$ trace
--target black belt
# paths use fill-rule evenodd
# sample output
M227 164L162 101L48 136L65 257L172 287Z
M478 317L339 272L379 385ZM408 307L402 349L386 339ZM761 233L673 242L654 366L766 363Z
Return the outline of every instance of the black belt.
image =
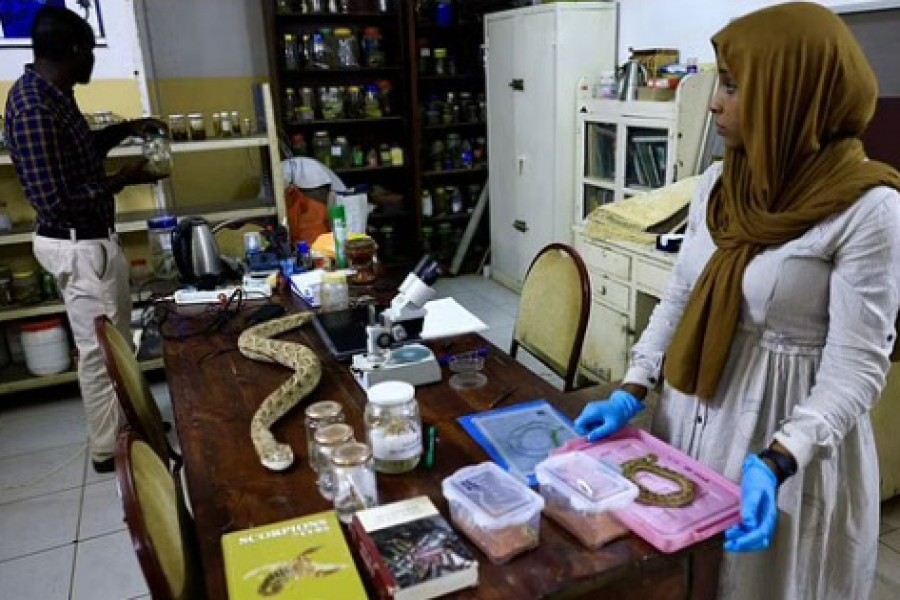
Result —
M45 237L61 240L70 240L74 241L83 240L109 239L111 235L115 233L114 228L101 228L97 227L85 228L62 228L45 225L38 225L36 229L36 234Z

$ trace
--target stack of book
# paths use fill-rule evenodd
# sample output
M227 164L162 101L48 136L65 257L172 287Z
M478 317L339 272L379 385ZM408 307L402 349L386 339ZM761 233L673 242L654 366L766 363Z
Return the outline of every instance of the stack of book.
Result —
M419 496L411 499L357 512L351 525L351 535L375 585L379 598L398 600L424 600L437 597L463 588L478 585L478 563L472 552L440 514L427 496Z

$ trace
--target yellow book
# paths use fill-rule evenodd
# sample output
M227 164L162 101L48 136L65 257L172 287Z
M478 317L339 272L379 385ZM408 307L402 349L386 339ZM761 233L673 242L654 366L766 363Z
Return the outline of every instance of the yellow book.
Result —
M229 600L255 600L265 598L286 600L368 600L339 522L334 511L327 511L227 534L222 539Z

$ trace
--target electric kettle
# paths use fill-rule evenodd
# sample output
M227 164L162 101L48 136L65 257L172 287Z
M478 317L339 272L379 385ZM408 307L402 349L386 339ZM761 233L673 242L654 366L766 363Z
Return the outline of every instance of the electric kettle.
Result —
M620 100L633 100L637 98L637 90L639 86L648 84L648 72L646 67L636 59L630 59L618 69L618 96Z
M220 282L223 270L217 244L208 222L203 217L184 217L172 231L172 248L175 261L183 283L193 285L200 289L212 289Z

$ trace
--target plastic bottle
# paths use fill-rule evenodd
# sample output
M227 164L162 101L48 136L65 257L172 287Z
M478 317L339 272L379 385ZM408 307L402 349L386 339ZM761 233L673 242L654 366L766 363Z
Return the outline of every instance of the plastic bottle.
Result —
M347 261L345 251L348 234L345 209L343 206L333 206L329 208L329 217L331 221L335 249L336 263L337 268L347 268Z

